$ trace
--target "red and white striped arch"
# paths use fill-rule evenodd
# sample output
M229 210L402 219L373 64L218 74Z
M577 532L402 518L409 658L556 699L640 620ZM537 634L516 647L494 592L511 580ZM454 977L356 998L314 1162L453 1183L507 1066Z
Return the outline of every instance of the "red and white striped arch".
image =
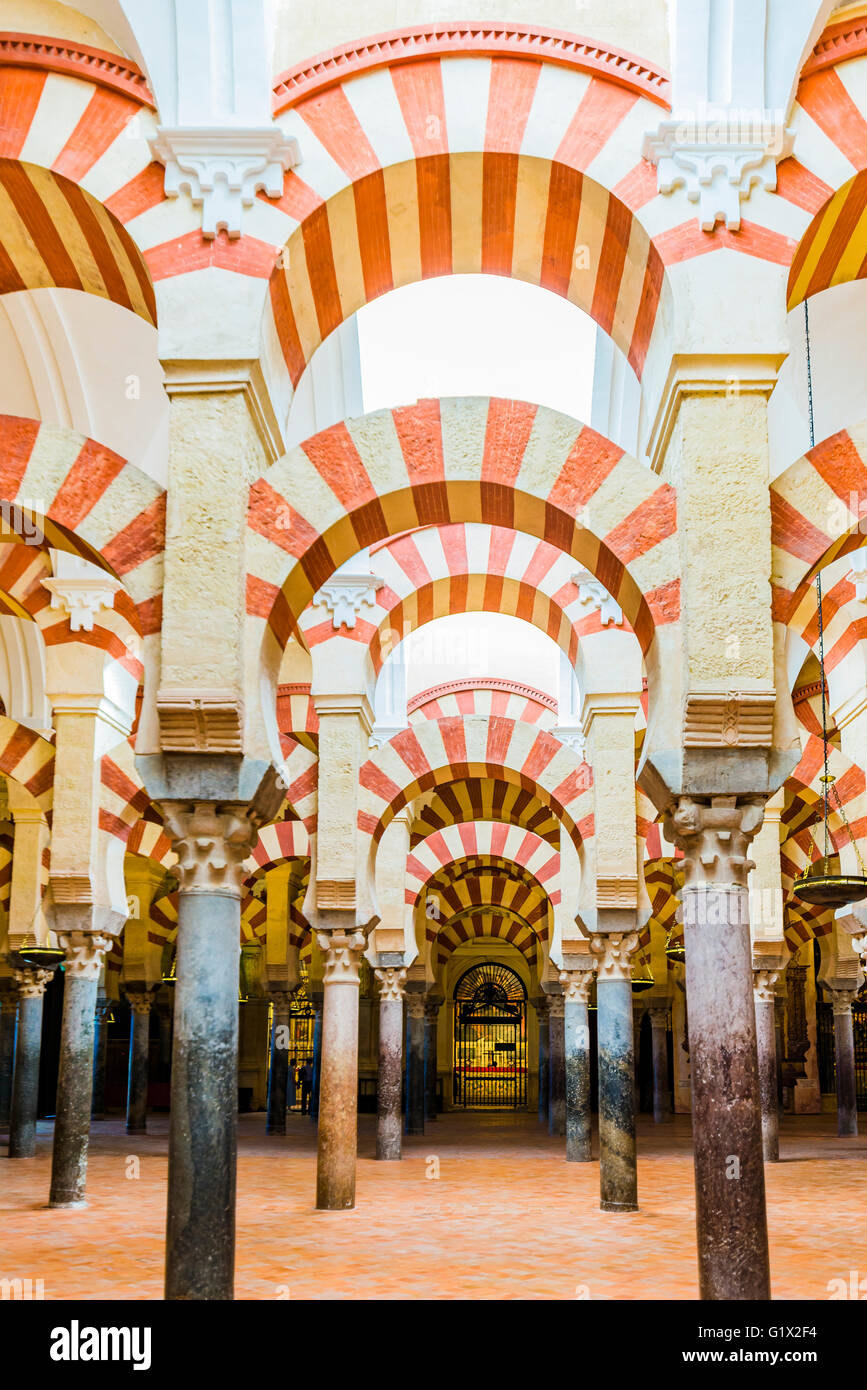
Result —
M473 862L477 857L501 863L507 861L529 871L544 888L553 904L560 902L559 874L561 857L540 837L519 827L501 822L460 822L433 833L415 845L407 859L407 877L406 900L409 905L414 906L429 879L446 867L457 862Z
M867 495L867 421L857 426L837 433L824 440L784 471L771 485L771 507L773 559L773 614L778 622L805 626L809 605L798 613L809 585L818 570L861 547L867 539L861 508Z
M58 428L29 419L6 415L0 417L0 494L7 503L18 505L26 518L43 533L45 545L71 552L113 572L123 580L131 603L120 595L118 613L125 613L144 637L160 628L166 498L164 488L112 450L69 429ZM4 542L16 540L9 524L4 529ZM24 557L19 562L22 574L30 565ZM19 536L23 551L30 549Z
M556 701L551 697L515 682L490 678L479 678L448 682L421 692L406 703L409 723L414 724L424 720L458 716L488 717L496 715L533 724L548 729L557 722Z
M272 324L294 384L317 347L342 321L370 300L402 285L436 275L479 272L518 277L563 295L592 315L641 373L664 288L663 262L632 208L655 194L655 175L640 159L643 131L658 123L660 92L630 81L629 61L600 64L595 72L583 70L564 43L526 45L527 31L498 26L497 49L479 53L477 25L472 44L455 46L439 31L378 48L381 62L364 64L342 55L332 62L310 64L299 82L283 81L278 123L300 143L304 164L287 176L279 205L286 219L286 250L271 280Z
M0 772L12 778L27 790L34 798L50 823L53 801L53 785L55 752L52 744L35 732L2 715L0 719Z
M678 621L680 610L675 491L592 429L545 407L487 398L431 400L341 423L314 436L274 465L251 487L248 515L247 613L270 630L271 663L285 646L313 596L341 564L369 545L417 528L469 522L522 531L569 555L597 576L622 609L646 652L658 625Z
M577 846L593 834L592 771L588 764L579 762L574 753L548 734L529 725L499 717L484 721L453 718L427 722L399 733L381 747L361 768L358 827L376 843L396 813L426 790L465 777L492 778L521 786L549 807L561 820Z
M379 670L388 652L409 632L437 618L456 612L482 611L499 612L532 623L558 643L574 665L580 636L601 629L600 611L582 602L572 578L576 571L576 561L550 543L505 527L467 523L423 528L371 548L371 567L383 582L370 607L363 610L352 629L341 630L341 635L369 645L375 670ZM311 603L302 616L300 627L307 646L311 648L335 635L330 616L324 621L321 606Z
M260 831L251 856L245 863L244 868L251 874L257 871L266 871L288 860L309 858L310 852L309 834L301 821L284 820L264 827Z
M555 849L559 849L561 825L552 808L518 783L512 784L496 778L460 777L456 775L453 779L428 791L414 802L409 841L413 847L435 831L444 830L454 824L500 822L531 831Z
M491 938L506 941L520 951L531 968L537 965L540 936L535 929L519 915L508 909L494 906L469 907L440 925L431 944L431 952L436 951L436 963L440 966L446 963L453 952L466 943L481 938Z

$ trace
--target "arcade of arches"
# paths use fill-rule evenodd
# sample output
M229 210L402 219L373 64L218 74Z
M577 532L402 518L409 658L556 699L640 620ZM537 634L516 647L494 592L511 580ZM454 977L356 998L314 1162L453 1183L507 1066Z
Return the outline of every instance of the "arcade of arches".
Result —
M862 1110L867 1107L867 906L807 904L795 884L817 858L857 881L867 855L867 384L862 369L867 260L867 5L795 0L586 0L575 36L572 5L497 3L495 24L410 0L387 4L152 5L149 0L0 0L0 1134L0 1204L11 1217L1 1276L46 1276L47 1297L157 1298L163 1258L167 1300L275 1296L249 1255L262 1210L295 1232L315 1208L407 1231L410 1174L441 1163L495 1241L514 1163L533 1177L535 1205L594 1297L660 1297L635 1272L645 1219L666 1208L668 1295L715 1300L817 1297L856 1261ZM497 391L364 406L359 326L370 301L452 274L519 279L593 324L588 414ZM444 619L499 615L545 638L560 678L465 670L408 692L406 645ZM141 1249L148 1270L85 1287L75 1268L140 1210L166 1231ZM347 1217L332 1216L346 1269L322 1268L319 1296L398 1296ZM493 1295L405 1252L398 1262L408 1297ZM802 1270L799 1220L833 1252ZM565 1296L538 1267L526 1275L535 1297ZM516 323L514 358L534 352Z

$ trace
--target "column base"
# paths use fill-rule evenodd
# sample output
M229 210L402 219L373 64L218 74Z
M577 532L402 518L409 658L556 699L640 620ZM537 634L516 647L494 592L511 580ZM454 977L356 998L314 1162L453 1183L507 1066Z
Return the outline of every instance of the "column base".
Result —
M50 1209L80 1209L88 1206L88 1202L82 1198L69 1199L71 1200L55 1199L49 1200L47 1207Z
M278 1125L266 1125L266 1129L265 1131L266 1135L281 1135L285 1136L287 1132L285 1122L282 1126Z
M614 1202L600 1201L600 1210L606 1212L636 1212L640 1209L637 1203L618 1203Z
M134 1126L127 1125L125 1131L129 1135L144 1134L148 1133L146 1125Z

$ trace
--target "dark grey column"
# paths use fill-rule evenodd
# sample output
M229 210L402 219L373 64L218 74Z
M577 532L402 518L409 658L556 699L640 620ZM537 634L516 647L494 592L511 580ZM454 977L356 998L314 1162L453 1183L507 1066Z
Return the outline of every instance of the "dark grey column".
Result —
M783 1114L783 1095L782 1060L785 1054L785 999L776 993L774 1003L775 1038L776 1042L776 1090L779 1116Z
M9 1136L9 1158L31 1158L35 1156L44 991L53 971L37 970L15 970L14 975L19 991L19 1012L13 1085L12 1090Z
M310 1102L310 1120L318 1124L321 1086L321 1058L323 993L314 991L311 995L311 1000L314 1010L312 1072Z
M667 1042L670 1007L667 1003L662 1005L653 1004L648 1007L651 1027L653 1078L653 1106L654 1124L667 1123L672 1121L672 1096L668 1086L668 1049Z
M126 1125L127 1134L145 1133L147 1129L147 1103L149 1076L150 1015L153 1002L153 993L146 991L127 991L130 1008L130 1033Z
M406 993L406 1101L405 1132L409 1135L424 1134L424 1062L425 1040L425 1005L423 993Z
M332 1211L351 1209L355 1202L357 1139L358 1044L360 961L366 943L363 931L333 931L317 933L319 947L324 957L324 991L321 1054L321 1078L317 1170L317 1209Z
M266 1134L276 1134L285 1135L288 1086L288 1058L290 1014L290 994L284 991L271 992L272 1014L267 1102Z
M17 986L13 980L5 980L6 987L0 993L0 1129L6 1130L9 1126L18 1008L18 995Z
M94 1016L94 1035L93 1076L91 1111L91 1119L101 1121L105 1119L105 1082L107 1058L108 1020L112 1006L101 991L97 993L97 1001Z
M566 1082L565 1059L565 1001L562 993L552 993L549 997L550 1010L549 1015L549 1134L558 1137L566 1136Z
M381 1160L399 1160L401 1156L401 1096L403 1037L403 1006L406 969L387 967L374 971L380 988L379 1001L379 1038L377 1092L377 1120L376 1159Z
M600 1206L603 1211L620 1212L638 1210L635 1127L635 1100L633 1024L633 1005L630 958L637 945L637 933L602 933L591 938L591 948L598 958L597 999L600 1180Z
M590 1039L588 1001L593 981L593 970L581 971L562 971L560 980L564 987L565 1010L564 1021L566 1097L566 1161L579 1162L591 1162L590 1067Z
M79 1207L84 1205L93 1080L94 1022L100 972L114 938L83 926L93 920L93 908L55 904L59 944L66 950L63 1006L49 1207Z
M550 1076L549 1060L550 1054L550 1005L547 996L540 996L532 1001L537 1013L539 1035L538 1090L538 1116L540 1123L548 1125Z
M681 797L669 821L669 836L684 853L683 907L692 1086L692 1103L700 1296L706 1300L769 1300L770 1284L748 890L749 843L762 824L763 804L760 798L722 795L700 799Z
M835 1036L835 1068L837 1100L838 1135L842 1137L857 1136L858 1130L855 1061L852 1006L857 990L830 989L825 986L833 1005Z
M781 970L758 965L754 958L754 995L756 1026L757 1056L763 1156L766 1162L779 1161L779 1131L778 1074L775 1019L775 989Z
M437 1116L438 1045L438 1021L441 996L429 994L425 998L425 1048L424 1065L425 1087L425 1120L436 1120Z
M159 1066L157 1079L161 1082L170 1081L171 1073L172 1031L172 1009L170 1004L163 1001L157 1005L159 1026Z

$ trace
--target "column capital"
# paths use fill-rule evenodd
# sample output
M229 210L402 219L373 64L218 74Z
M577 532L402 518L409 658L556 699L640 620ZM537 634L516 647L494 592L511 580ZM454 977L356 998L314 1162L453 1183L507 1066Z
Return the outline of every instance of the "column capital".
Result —
M17 982L13 982L0 993L0 1015L9 1013L13 1014L17 1011L19 999L19 991Z
M774 1004L776 996L776 987L784 971L784 968L771 969L764 966L760 968L754 967L753 973L754 979L754 999L756 1004Z
M439 996L429 993L424 996L424 1003L425 1017L428 1022L437 1022L439 1011L442 1000Z
M221 803L209 801L166 801L160 803L165 817L166 827L179 861L177 867L181 893L216 894L240 898L242 882L245 876L244 861L249 857L256 842L258 831L257 821L244 803Z
M362 930L349 931L336 929L329 931L320 930L316 932L317 943L323 958L323 984L345 983L359 985L360 958L366 946L366 936Z
M69 931L58 931L57 936L60 946L67 952L64 964L65 972L68 978L79 978L89 980L98 980L106 955L112 947L116 938L91 931L71 930Z
M407 1010L408 1016L412 1019L423 1019L425 1015L425 994L418 992L407 992L406 997Z
M376 968L373 973L379 985L381 1002L400 1002L404 999L406 976L406 968L394 967Z
M149 1015L153 1006L154 998L153 993L149 991L126 991L126 997L133 1015Z
M14 969L12 973L18 987L18 997L22 999L43 997L46 986L53 976L53 970L32 969L32 970Z
M852 1006L859 992L858 988L848 989L831 989L826 984L823 988L826 996L832 1004L834 1016L848 1016L851 1012Z
M564 970L560 972L559 979L564 991L563 997L566 1003L574 1003L587 1004L595 977L595 966L589 970Z
M275 1016L280 1012L289 1014L291 1006L292 992L276 989L268 990L267 997L274 1009Z
M532 1005L536 1009L540 1025L548 1022L550 1014L550 998L546 995L542 995L532 999Z
M764 805L763 796L716 795L699 799L691 796L680 796L666 816L666 835L684 853L684 872L685 886L747 886L747 876L755 866L746 854L749 844L762 825Z
M565 1014L566 996L563 992L559 994L553 994L549 996L549 1016L550 1020L565 1019Z
M651 1023L651 1028L667 1028L671 1007L669 1003L657 1003L648 1004L647 1010Z
M599 980L624 980L631 981L631 969L630 958L638 946L638 932L599 934L590 937L590 948L598 960L597 972Z

